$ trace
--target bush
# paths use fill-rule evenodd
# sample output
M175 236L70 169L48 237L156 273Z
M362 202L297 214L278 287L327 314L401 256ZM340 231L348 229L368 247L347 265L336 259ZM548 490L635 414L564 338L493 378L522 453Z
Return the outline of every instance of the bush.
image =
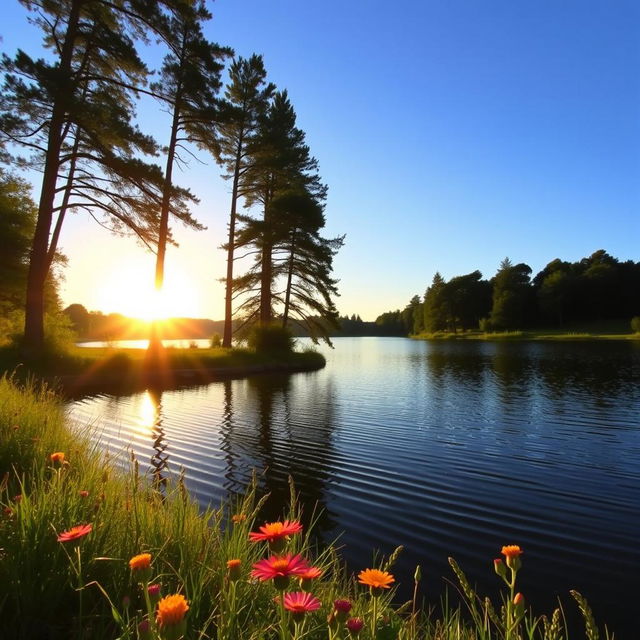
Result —
M493 328L489 317L484 317L479 319L479 330L486 333L491 331L492 329Z
M640 316L636 316L632 318L630 323L631 329L634 333L640 333Z
M210 344L211 348L217 348L221 347L222 343L222 339L219 333L214 333L212 337L211 338L211 342Z
M292 333L288 328L277 325L270 325L268 326L258 326L253 328L250 332L248 338L248 346L253 349L258 353L292 353L295 342Z

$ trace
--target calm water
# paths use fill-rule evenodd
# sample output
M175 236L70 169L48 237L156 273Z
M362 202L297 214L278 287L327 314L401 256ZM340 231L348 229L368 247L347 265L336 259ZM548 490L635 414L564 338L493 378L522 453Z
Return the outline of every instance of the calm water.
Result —
M637 638L634 628L640 564L640 347L629 343L429 343L396 338L338 338L323 371L306 374L254 377L165 392L152 391L121 397L98 395L70 403L71 417L82 424L97 423L103 444L117 452L132 446L141 461L147 461L157 469L185 467L190 488L202 503L215 503L244 489L254 468L263 471L262 483L273 495L268 516L276 515L287 495L287 475L292 474L309 515L316 504L323 510L318 529L327 540L342 532L343 553L353 569L370 566L373 548L388 554L399 543L406 547L395 573L409 587L416 562L422 564L427 595L436 601L451 574L446 558L452 554L483 591L489 592L499 584L491 566L502 544L520 544L525 550L521 589L538 606L550 609L559 594L568 609L574 609L567 590L577 588L589 599L599 620L610 622L620 640Z

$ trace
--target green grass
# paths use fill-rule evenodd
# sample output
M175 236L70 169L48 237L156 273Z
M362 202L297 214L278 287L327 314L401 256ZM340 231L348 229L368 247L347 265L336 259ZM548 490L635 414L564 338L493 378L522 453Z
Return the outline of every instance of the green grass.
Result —
M323 603L318 610L305 616L304 628L294 626L288 613L282 619L272 581L260 582L250 577L250 567L268 553L264 543L250 543L248 534L262 524L255 484L234 504L201 510L190 496L179 475L163 491L141 473L134 457L124 466L98 452L86 434L68 431L59 399L44 387L30 384L23 388L6 376L0 379L0 635L5 640L22 638L81 639L143 638L135 630L149 610L140 585L128 568L128 559L142 552L151 553L150 581L161 584L162 595L182 593L189 603L185 638L229 640L347 640L344 622L331 620L334 600L347 599L353 604L349 616L362 618L365 624L359 638L373 640L371 628L376 627L375 640L566 640L560 609L547 618L479 598L456 563L450 560L465 604L459 609L445 600L441 609L421 609L420 576L396 577L416 586L416 597L403 604L395 603L393 588L376 599L347 572L334 545L316 546L311 537L313 523L300 535L292 536L287 545L290 552L299 553L322 570L322 577L312 582L312 594ZM586 639L595 640L596 627L587 603L579 594L573 594L586 623ZM58 542L56 535L75 526L92 524L92 532L74 542ZM374 558L373 567L392 572L400 547L388 558ZM241 577L232 583L227 572L228 559L241 559ZM301 515L293 485L289 509L282 517L298 520ZM51 452L65 452L65 464L51 462ZM511 598L515 587L506 587L505 596ZM295 578L289 590L300 589ZM152 628L149 638L160 638ZM231 514L243 515L234 523Z
M43 353L37 358L24 363L19 351L13 347L0 348L0 371L15 371L18 377L24 378L30 373L50 379L59 379L67 386L97 387L116 384L120 387L134 389L144 385L152 379L160 381L168 387L181 381L207 381L216 376L232 375L239 376L267 370L308 371L322 368L327 363L323 355L312 350L277 354L262 354L248 349L236 348L182 349L167 347L160 361L148 363L146 349L86 348L73 345L64 350Z
M538 329L484 332L479 330L470 330L455 332L436 332L432 333L424 332L411 337L418 339L431 340L470 340L503 341L511 340L516 341L582 341L615 340L640 340L640 333L634 333L630 331L628 323L613 321L612 322L590 323L578 324L569 326L564 329L550 329L542 328Z

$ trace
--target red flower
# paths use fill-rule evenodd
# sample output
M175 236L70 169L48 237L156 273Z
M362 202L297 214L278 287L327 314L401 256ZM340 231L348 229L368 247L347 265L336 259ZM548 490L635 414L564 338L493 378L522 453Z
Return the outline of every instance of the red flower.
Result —
M349 600L339 599L334 601L334 607L336 611L344 613L349 613L352 607L352 603Z
M79 492L79 496L83 498L87 498L89 495L89 491L85 490L80 490Z
M60 542L66 542L75 540L80 538L86 535L92 531L92 527L91 523L86 525L77 525L66 531L65 531L58 535L57 540Z
M360 618L352 618L347 621L346 626L350 633L354 636L358 635L362 629L364 625L364 621Z
M288 585L290 575L299 576L309 570L309 566L305 560L299 555L286 554L283 556L272 556L253 565L253 569L251 573L252 577L257 578L262 581L273 579L277 589L284 590Z
M284 608L292 612L294 619L301 619L305 613L317 610L321 605L320 601L309 593L305 592L292 592L284 595L284 601L283 599Z

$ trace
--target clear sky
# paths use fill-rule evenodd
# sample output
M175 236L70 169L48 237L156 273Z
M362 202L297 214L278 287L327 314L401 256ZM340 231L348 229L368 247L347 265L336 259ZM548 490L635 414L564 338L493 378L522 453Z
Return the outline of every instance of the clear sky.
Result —
M640 4L635 0L399 0L393 3L376 0L219 0L209 5L215 16L205 30L210 39L233 47L238 55L263 54L271 82L288 91L324 181L329 185L326 235L346 234L346 243L334 263L340 283L339 311L372 319L384 311L404 307L413 294L423 295L437 269L447 278L479 269L490 278L504 257L529 264L536 273L555 257L575 261L601 248L621 259L640 259ZM204 165L194 161L177 179L202 199L194 213L209 229L199 233L175 230L181 247L168 250L167 286L173 293L172 314L222 318L224 255L218 247L225 239L229 189L212 160L200 153ZM64 303L79 302L91 309L129 311L144 301L141 288L152 282L154 258L131 241L113 238L80 213L72 217L62 235L61 246L70 262L63 291ZM36 54L40 40L17 0L2 0L1 49L11 55L19 47ZM151 103L140 107L141 126L165 143L168 133L166 117Z

